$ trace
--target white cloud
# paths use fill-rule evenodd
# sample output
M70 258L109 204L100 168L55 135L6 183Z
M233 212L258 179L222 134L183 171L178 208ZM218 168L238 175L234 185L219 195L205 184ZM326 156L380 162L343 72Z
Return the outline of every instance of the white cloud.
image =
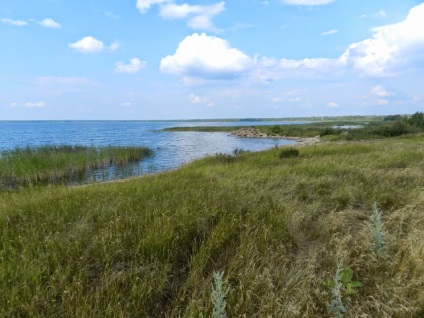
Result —
M74 49L82 53L91 53L89 54L97 53L101 52L104 48L104 46L103 42L91 36L87 36L78 41L74 43L69 43L69 47Z
M381 18L385 18L387 17L387 13L383 10L381 10L372 16L375 16L373 17Z
M128 107L132 106L132 103L130 102L124 102L119 105L122 107Z
M152 5L160 4L168 2L170 2L170 0L137 0L137 2L136 6L139 11L144 14L145 13L149 10Z
M18 106L18 103L17 102L13 102L13 104L12 102L10 106L14 108Z
M45 106L48 104L44 101L40 101L38 102L27 102L23 104L25 107L32 108L40 108Z
M421 4L411 9L405 20L396 24L388 25L371 29L374 33L372 38L351 45L340 58L341 62L358 70L365 75L374 76L386 76L391 75L392 71L402 64L411 62L407 60L415 57L422 58L422 52L424 48L424 4Z
M120 73L133 74L137 73L141 70L146 66L146 62L139 60L141 59L136 58L132 58L129 64L125 64L122 62L117 62L115 68L115 72Z
M39 22L40 25L47 28L61 28L61 25L57 22L50 18L46 18Z
M213 102L211 102L208 98L204 97L196 96L198 95L191 94L189 97L190 102L193 104L204 104L209 107L213 107L214 106Z
M301 5L312 6L325 5L329 4L335 0L283 0L281 1L285 4L292 5Z
M250 69L253 63L252 59L241 51L231 47L227 41L217 37L194 33L194 34L185 38L179 45L174 55L170 55L161 59L160 69L164 72L177 74L189 79L197 78L204 79L233 79L241 76L246 71Z
M321 35L325 36L332 35L333 35L339 32L340 31L336 29L332 29L321 33Z
M119 49L120 47L120 43L117 41L113 42L109 47L110 52L111 51L115 51Z
M2 23L11 25L16 26L27 26L28 24L29 23L23 20L16 20L5 18L4 18L0 20Z
M360 19L361 18L386 18L388 16L386 12L383 10L381 10L375 13L370 15L366 14L361 15Z
M330 107L335 108L339 106L337 102L331 101L333 102L329 102L328 105Z
M390 95L383 86L379 85L376 86L375 86L370 90L369 94L374 96L383 97L388 96Z
M198 5L180 4L182 5L175 4L173 3L162 6L160 12L161 17L165 19L188 19L187 25L191 28L197 30L208 30L213 31L217 29L213 26L212 18L225 10L225 2L221 2L216 4L206 6Z
M264 57L258 61L257 61L254 69L251 74L253 80L262 83L267 83L285 78L302 77L314 77L332 74L333 75L341 72L340 66L342 65L335 59L316 58L299 60L289 59L276 59Z

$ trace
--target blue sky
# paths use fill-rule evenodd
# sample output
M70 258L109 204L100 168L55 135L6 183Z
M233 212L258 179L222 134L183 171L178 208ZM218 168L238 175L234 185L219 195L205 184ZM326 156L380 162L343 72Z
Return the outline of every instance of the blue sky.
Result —
M170 0L1 0L0 5L0 120L123 119L145 120L160 119L254 118L388 114L406 114L424 110L424 2L408 0L267 0L190 1Z

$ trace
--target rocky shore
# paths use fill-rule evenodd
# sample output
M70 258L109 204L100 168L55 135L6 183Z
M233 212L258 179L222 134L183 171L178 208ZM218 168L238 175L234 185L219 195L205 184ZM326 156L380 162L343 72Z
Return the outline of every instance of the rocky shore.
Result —
M231 133L232 137L233 136L244 138L267 138L282 139L293 140L297 141L297 145L299 146L315 144L319 142L321 142L320 136L310 137L311 138L291 137L275 135L270 135L264 132L260 131L254 127L243 127L234 132Z

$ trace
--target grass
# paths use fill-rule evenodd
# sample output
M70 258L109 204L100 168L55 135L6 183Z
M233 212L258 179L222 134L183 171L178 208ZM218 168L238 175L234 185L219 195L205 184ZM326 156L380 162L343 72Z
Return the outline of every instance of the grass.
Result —
M355 293L340 295L347 312L343 317L422 317L424 313L424 218L422 208L424 204L424 134L385 139L377 142L349 142L327 143L299 148L299 155L286 160L279 159L281 148L257 153L241 153L232 161L213 156L196 161L174 171L117 182L77 187L56 186L24 188L0 192L0 317L189 317L211 317L214 307L211 296L215 273L224 271L230 288L225 299L227 317L331 317L328 308L333 296L327 282L332 280L340 262L354 273L354 280L363 284ZM373 252L374 239L369 227L375 202L384 214L385 248L384 259Z
M295 137L311 137L320 136L329 141L364 140L370 140L394 137L402 135L424 132L424 113L420 112L414 114L409 116L396 115L383 117L374 117L332 118L328 118L324 121L317 121L312 120L310 123L301 125L297 124L267 125L260 125L254 126L259 130L266 133L270 136ZM221 127L207 126L205 127L176 127L165 129L169 131L190 131L213 132L233 132L241 128L239 127Z
M129 163L140 161L143 158L152 155L152 151L145 147L117 147L113 146L103 147L93 147L79 146L62 145L58 146L50 146L19 148L13 150L3 151L0 154L0 189L3 187L14 187L24 185L31 185L35 184L64 182L72 178L80 177L89 171L114 165L117 166L123 166Z

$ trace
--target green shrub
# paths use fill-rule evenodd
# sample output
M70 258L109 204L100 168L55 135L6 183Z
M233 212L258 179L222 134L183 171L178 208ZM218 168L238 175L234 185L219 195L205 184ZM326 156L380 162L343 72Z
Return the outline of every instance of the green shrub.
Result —
M337 133L335 129L330 127L328 127L324 128L320 133L321 138L322 137L328 135L333 135Z
M283 149L279 155L280 158L284 158L297 157L299 154L299 150L295 148L286 148L288 149Z

